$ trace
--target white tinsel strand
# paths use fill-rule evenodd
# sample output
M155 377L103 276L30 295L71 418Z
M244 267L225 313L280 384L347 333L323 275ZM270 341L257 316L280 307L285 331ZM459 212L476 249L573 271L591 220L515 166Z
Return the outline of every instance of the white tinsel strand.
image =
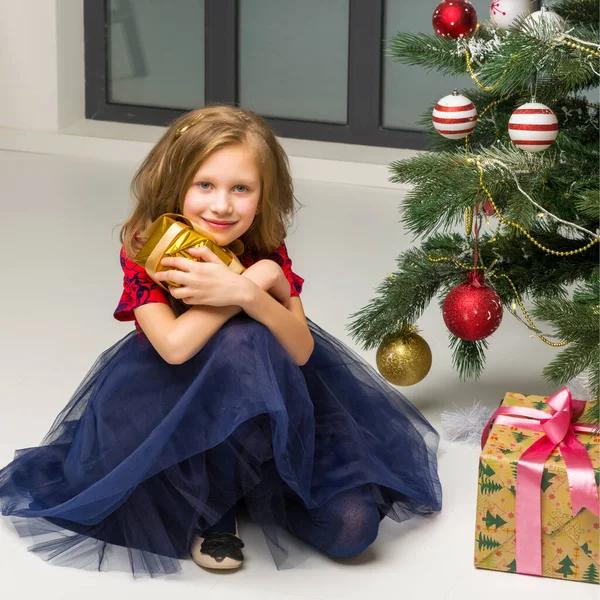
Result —
M456 56L464 55L465 46L468 48L471 59L471 61L479 66L489 57L497 55L501 48L502 44L502 40L498 34L497 30L492 30L492 39L488 40L484 40L478 37L473 37L466 39L457 39Z
M451 442L461 442L472 445L479 445L484 428L494 412L495 409L484 406L479 402L475 402L470 408L461 408L454 411L443 411L441 414L441 423L447 440Z
M495 164L500 166L506 170L508 174L510 174L514 180L518 189L526 199L530 201L538 210L543 211L545 215L569 227L575 228L589 235L594 238L595 236L594 232L586 229L574 223L569 222L562 219L545 209L531 198L522 188L519 181L510 167L500 160L489 158L485 159L479 159L479 163L483 166L491 164Z
M592 394L588 384L588 374L582 373L571 380L565 385L571 392L573 399L588 401L592 400Z

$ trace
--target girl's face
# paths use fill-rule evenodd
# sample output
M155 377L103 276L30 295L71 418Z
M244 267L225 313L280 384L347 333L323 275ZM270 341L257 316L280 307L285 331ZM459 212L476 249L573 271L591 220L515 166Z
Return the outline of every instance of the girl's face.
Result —
M252 154L246 144L237 144L224 147L211 154L198 169L184 199L183 215L210 233L219 245L224 246L236 240L249 229L258 211L258 205L261 194L260 176Z

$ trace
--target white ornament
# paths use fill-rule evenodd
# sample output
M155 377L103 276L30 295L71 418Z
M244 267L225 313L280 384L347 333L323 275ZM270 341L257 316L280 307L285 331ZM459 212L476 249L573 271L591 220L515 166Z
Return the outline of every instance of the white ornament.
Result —
M490 6L490 15L491 19L496 26L505 29L511 26L515 18L531 11L533 4L533 0L493 0Z
M432 115L432 119L435 129L443 136L450 139L460 139L465 137L471 133L475 127L477 119L477 111L471 100L460 94L455 90L452 95L448 95L439 100L435 106Z
M565 26L565 22L564 19L554 12L542 6L542 9L531 14L526 21L537 23L543 23L547 29L554 30L563 30Z
M546 149L553 143L557 136L558 132L558 120L556 116L550 108L540 103L531 102L523 105L514 111L509 120L508 129L509 135L513 143L520 148L529 152L538 152Z

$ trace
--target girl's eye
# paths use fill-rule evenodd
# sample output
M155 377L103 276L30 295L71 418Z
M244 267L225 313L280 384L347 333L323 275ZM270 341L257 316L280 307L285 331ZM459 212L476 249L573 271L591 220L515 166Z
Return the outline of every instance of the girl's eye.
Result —
M199 188L205 190L209 189L211 184L207 182L198 182L197 184Z
M234 190L237 192L244 192L248 191L248 188L244 185L238 185L234 187Z

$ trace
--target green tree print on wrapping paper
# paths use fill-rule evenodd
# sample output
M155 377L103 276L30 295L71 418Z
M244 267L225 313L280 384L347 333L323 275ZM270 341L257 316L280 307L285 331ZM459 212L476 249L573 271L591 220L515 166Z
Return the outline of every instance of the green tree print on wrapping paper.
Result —
M502 489L502 486L495 482L490 480L480 482L480 490L482 494L490 495Z
M480 489L482 494L492 494L502 489L502 486L490 480L490 478L496 473L488 464L483 461L480 461L479 466L479 481Z
M484 519L485 523L487 528L496 527L496 530L503 525L507 523L506 521L501 518L499 514L494 517L490 511L488 510Z
M519 431L515 432L512 432L516 442L520 443L526 439L527 439L531 436L526 435L523 433Z
M581 546L581 549L589 556L591 556L591 550L590 550L587 542Z
M596 485L599 486L600 486L600 468L594 470L595 474Z
M585 572L583 576L583 581L590 583L599 583L598 576L598 571L594 563L591 563L588 568Z
M533 402L533 406L538 410L543 410L547 405L548 407L547 402L542 400L543 401L537 401Z
M515 558L512 562L507 565L507 572L516 573L516 560Z
M495 473L491 467L486 463L482 461L480 461L479 466L479 474L480 478L484 477L484 476L488 478L494 475Z
M499 547L500 543L490 537L480 533L476 541L478 542L478 548L480 551L483 547L488 550Z
M567 554L564 559L558 563L563 566L555 572L563 574L564 579L565 578L570 575L575 574L571 567L575 565Z
M555 476L555 474L550 472L545 467L544 472L542 478L541 487L544 493L545 492L546 492L548 488L552 485L551 481Z

